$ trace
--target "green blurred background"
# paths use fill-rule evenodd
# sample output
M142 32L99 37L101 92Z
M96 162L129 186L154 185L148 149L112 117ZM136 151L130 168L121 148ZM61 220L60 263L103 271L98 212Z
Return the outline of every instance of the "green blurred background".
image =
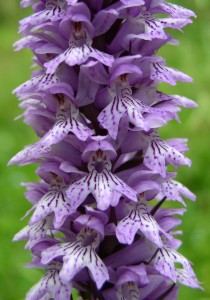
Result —
M183 245L179 250L194 263L194 268L199 279L203 284L205 292L182 287L180 292L179 299L204 300L210 299L210 182L210 111L209 107L210 95L210 0L180 0L175 2L194 10L198 17L193 24L184 29L184 34L179 32L174 35L182 42L179 47L167 46L159 53L166 58L168 65L177 68L190 75L194 78L194 84L179 84L175 87L164 86L164 91L174 94L184 95L196 101L199 105L199 109L185 110L180 114L182 123L171 122L161 133L164 138L179 137L188 137L190 150L188 154L193 163L191 168L180 168L178 179L191 189L197 196L197 202L186 201L188 209L183 218ZM0 20L0 34L1 38L0 51L1 58L0 87L1 98L0 105L0 149L1 153L0 166L0 190L1 194L0 209L0 236L1 240L0 261L0 300L23 300L27 290L40 279L41 273L37 270L26 269L22 266L30 260L30 254L24 249L24 242L12 243L11 241L15 233L27 224L27 220L20 222L20 219L30 207L23 195L24 189L20 186L20 182L36 180L33 166L7 168L6 164L11 157L25 145L36 141L36 137L30 128L23 124L22 119L14 122L14 118L21 113L17 99L10 93L14 88L29 78L31 71L31 55L28 49L17 53L13 52L12 45L18 38L17 32L18 20L29 14L29 9L22 11L19 7L19 0L1 1Z

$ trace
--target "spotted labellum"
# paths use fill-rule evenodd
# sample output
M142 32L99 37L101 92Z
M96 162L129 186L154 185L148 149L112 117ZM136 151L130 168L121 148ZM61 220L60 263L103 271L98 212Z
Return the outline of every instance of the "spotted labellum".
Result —
M14 90L22 108L24 121L33 128L39 138L35 143L26 147L14 156L8 163L22 165L38 163L37 174L40 180L23 184L27 190L25 195L32 206L25 216L30 217L28 225L15 235L14 240L27 240L26 248L32 252L32 261L29 265L43 269L43 278L28 291L26 300L50 299L63 300L71 299L128 300L146 300L177 299L180 284L193 288L201 288L189 260L177 251L181 243L175 236L181 232L174 229L182 222L178 217L184 213L185 208L164 208L164 201L176 201L185 206L184 197L194 201L196 196L186 187L175 180L176 172L169 171L168 165L177 168L181 165L191 166L191 162L184 154L188 150L186 138L165 140L160 136L159 129L171 120L178 120L179 107L196 108L196 103L182 96L166 94L159 90L159 83L164 82L173 86L177 81L192 82L191 78L180 71L168 66L163 58L157 55L159 48L166 44L177 44L167 29L180 29L191 23L195 14L190 10L163 0L83 0L21 0L22 8L32 6L33 14L20 21L19 31L23 37L15 44L16 50L30 48L34 56L33 60L35 68L31 78Z

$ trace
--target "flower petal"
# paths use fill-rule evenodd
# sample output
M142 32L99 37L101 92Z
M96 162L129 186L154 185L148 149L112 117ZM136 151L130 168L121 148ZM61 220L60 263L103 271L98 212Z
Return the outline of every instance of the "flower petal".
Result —
M151 64L151 71L150 78L153 80L160 82L164 82L168 83L172 85L176 85L176 81L187 82L192 82L192 78L180 71L169 67L165 67L162 63L157 63L159 62Z
M196 196L186 187L180 183L174 180L169 180L161 184L161 190L159 194L157 196L158 199L161 199L166 196L168 200L178 201L184 205L185 206L186 206L184 200L182 199L182 195L191 200L194 201L196 200Z
M93 170L90 174L78 181L71 185L67 191L67 196L71 202L72 207L75 209L84 201L88 194L92 193L95 198L97 203L97 207L101 210L106 210L110 205L115 206L119 203L119 198L123 195L127 196L130 200L136 201L136 192L131 188L128 185L115 175L110 172L106 171L106 170L100 173L96 172L98 171Z
M180 263L188 274L188 276L195 276L189 261L183 256L175 250L166 246L164 248L160 249L154 259L154 265L155 269L159 271L164 276L168 277L175 282L177 281L177 275L175 265L175 263Z
M148 168L152 170L156 170L162 177L166 177L166 161L170 163L175 167L177 167L181 164L182 165L186 165L190 166L191 165L191 161L187 158L180 152L171 147L165 142L153 131L153 133L149 136L151 137L149 143L148 147L145 151L144 163Z
M108 31L117 19L119 14L117 12L115 9L108 9L106 10L102 10L97 13L94 18L92 22L95 29L95 33L96 35L100 35Z
M65 284L59 280L59 269L58 264L53 263L48 266L45 274L37 284L31 288L31 290L27 293L26 298L26 300L50 299L52 298L56 300L70 299L72 288L72 287L71 283Z
M18 96L22 95L21 94L38 91L44 90L49 87L54 85L54 84L59 82L59 80L57 76L53 74L53 75L46 74L42 74L42 75L35 76L21 85L12 92Z
M86 62L89 57L95 58L95 59L108 66L112 66L111 65L113 61L113 57L112 56L95 49L89 45L87 44L82 45L84 46L78 46L74 43L72 42L67 50L50 61L44 64L47 69L47 73L52 74L54 74L58 66L63 62L70 66L79 65L80 65L85 62Z
M65 220L73 211L65 194L65 186L62 186L58 184L53 184L49 190L41 199L35 207L35 211L32 217L31 216L30 224L32 225L42 220L47 216L54 212L55 216L54 220L54 224L55 228L57 228L61 227L61 226Z
M161 9L162 9L166 12L170 14L172 17L183 18L196 17L195 13L194 12L190 10L180 6L176 4L168 3L164 2L160 4Z
M53 22L55 22L62 19L64 17L65 13L64 9L63 11L59 6L54 6L50 8L52 9L46 9L42 11L36 13L28 17L27 17L20 21L19 33L25 30L30 28L30 27L42 24L48 21L49 20Z
M146 208L146 204L141 200L141 203L136 204L132 204L131 213L122 220L119 223L116 230L116 234L118 239L121 243L131 244L133 242L136 232L139 230L143 233L145 237L152 241L154 243L159 247L162 247L163 245L159 232L164 232L152 216L148 213Z
M53 259L59 256L63 256L63 267L60 273L60 279L65 283L71 281L74 276L81 270L86 267L89 269L91 276L96 283L97 287L101 288L104 282L109 279L108 271L104 263L96 253L95 249L100 242L100 238L99 234L90 229L84 227L78 235L76 241L74 242L56 245L51 247L47 249L42 252L42 263L46 264ZM94 242L88 242L90 237L95 238ZM89 245L86 245L86 238L87 241Z
M200 287L200 283L197 279L196 276L189 276L189 273L184 269L176 269L177 281L182 284L188 286L192 288L199 288L203 289Z

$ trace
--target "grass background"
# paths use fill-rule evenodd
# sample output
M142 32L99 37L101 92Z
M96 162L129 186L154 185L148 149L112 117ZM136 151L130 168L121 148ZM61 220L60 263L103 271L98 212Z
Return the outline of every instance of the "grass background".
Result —
M193 203L187 200L188 211L184 216L182 228L184 232L182 239L184 244L179 251L194 262L194 268L199 279L203 284L205 292L182 287L180 292L179 299L204 300L210 299L210 194L210 140L209 136L210 128L210 45L210 0L180 0L175 2L195 11L198 17L193 24L184 29L184 34L179 32L175 34L182 44L178 47L167 46L159 53L166 58L168 65L182 70L194 78L194 84L179 84L175 87L163 86L164 90L170 93L184 95L196 101L199 105L199 109L185 110L180 114L182 123L171 122L167 127L162 129L161 135L165 138L176 137L188 137L190 150L187 155L193 160L192 168L179 168L178 179L191 189L197 196L197 201ZM17 53L13 52L12 45L18 38L17 32L18 20L29 14L30 9L22 11L19 7L19 0L9 0L1 2L0 19L0 34L1 38L0 51L1 58L0 87L1 98L0 103L0 186L1 199L0 204L0 235L1 239L0 262L0 300L23 300L26 292L33 284L37 282L41 275L39 270L24 269L23 265L30 260L30 254L24 249L24 243L20 242L13 244L11 240L16 232L26 225L27 220L20 222L21 217L30 206L24 198L24 189L20 186L20 182L36 180L33 166L7 168L6 164L11 157L25 145L37 141L34 133L20 120L13 122L14 118L21 113L19 109L17 100L10 91L30 77L31 54L27 49Z

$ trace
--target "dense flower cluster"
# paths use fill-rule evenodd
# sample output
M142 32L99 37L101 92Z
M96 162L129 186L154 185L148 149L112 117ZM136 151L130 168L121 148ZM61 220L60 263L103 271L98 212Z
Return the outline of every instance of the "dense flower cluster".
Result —
M81 299L130 300L144 300L177 299L179 283L194 288L200 286L189 261L176 250L182 243L173 236L181 232L173 230L181 222L175 215L182 215L186 209L161 208L161 204L166 200L178 201L185 205L183 196L195 201L195 195L175 179L177 173L166 170L169 164L177 168L180 164L190 166L191 162L183 153L187 150L186 139L172 139L165 141L158 135L158 129L172 119L177 119L181 107L196 107L192 100L176 95L168 95L158 90L159 82L165 82L174 86L177 81L190 82L191 78L180 71L167 66L163 58L155 54L164 43L177 44L165 29L170 28L180 30L191 22L191 17L196 17L193 12L180 6L168 3L163 0L87 0L83 1L71 0L21 0L22 7L32 6L35 13L19 22L22 38L15 44L17 51L28 46L33 53L36 68L31 78L13 91L21 101L20 107L25 110L23 114L25 122L31 126L40 138L37 142L26 147L11 159L10 164L24 165L38 162L37 175L42 179L38 183L24 183L27 189L26 197L32 205L29 225L16 234L14 240L27 240L26 248L31 250L33 260L31 265L45 270L44 277L27 293L26 300L49 299L64 300L72 298L72 288L77 290Z

